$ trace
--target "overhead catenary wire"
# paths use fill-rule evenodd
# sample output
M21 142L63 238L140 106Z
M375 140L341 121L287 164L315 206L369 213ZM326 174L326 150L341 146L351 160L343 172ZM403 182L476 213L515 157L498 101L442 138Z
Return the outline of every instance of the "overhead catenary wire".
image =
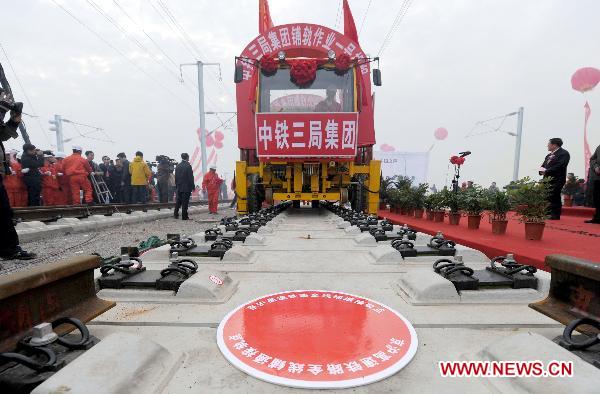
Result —
M142 51L148 54L153 61L157 64L163 68L173 77L178 81L180 81L179 77L175 71L167 66L154 54L144 45L140 41L134 37L120 24L113 18L101 7L93 0L86 0L89 5L93 8L106 20L124 35L124 37L133 43ZM186 84L185 87L192 93L194 93L193 89L191 90L190 86Z
M171 11L166 11L161 6L162 12L158 9L152 1L149 1L149 3L156 13L167 26L175 35L184 47L190 54L194 58L198 58L198 54L194 52L194 49L190 47L189 43L185 40L181 32L176 29L174 23L171 19L166 13ZM215 109L220 107L214 101L210 96L205 97ZM210 73L214 78L214 74ZM168 7L164 6L168 10ZM164 16L167 15L167 17Z
M61 4L55 0L51 0L54 4L73 19L87 30L112 49L134 67L143 74L154 82L159 87L166 91L180 102L185 105L191 110L195 110L187 101L182 99L175 93L164 85L154 77L136 63L129 58L119 49L106 39L100 34L96 31L90 27L83 21Z
M368 12L369 12L372 1L373 0L369 0L368 4L366 9L362 20L361 23L358 34L360 36L361 33L364 26L365 22L367 18Z
M413 0L404 0L388 32L385 37L383 42L377 54L378 58L382 54L384 50L388 47L395 33L403 20L409 9L411 5Z
M4 54L5 58L6 58L10 68L24 96L27 103L34 113L31 117L35 118L47 142L52 145L51 139L48 135L48 131L44 128L36 111L17 73L8 55L4 46L0 42L0 48Z
M175 27L179 30L182 36L197 53L201 59L206 57L204 53L195 43L187 32L179 22L175 16L168 7L162 0L157 0L158 4L163 10L163 11L172 22ZM215 80L223 92L229 96L233 100L233 96L225 86L222 81L222 79L217 77L211 69L207 70Z

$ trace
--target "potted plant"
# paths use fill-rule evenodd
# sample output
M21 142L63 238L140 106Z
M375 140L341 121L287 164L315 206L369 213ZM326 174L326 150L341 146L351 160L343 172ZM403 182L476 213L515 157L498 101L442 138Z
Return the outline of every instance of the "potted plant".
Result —
M415 218L422 218L424 213L425 203L426 194L428 189L428 183L423 183L418 186L411 188L411 195L412 205L414 208L414 214Z
M387 192L388 194L388 196L387 196L390 207L390 212L397 213L399 213L399 192L398 190L394 188L389 188L391 189Z
M515 182L515 187L509 190L509 196L517 214L520 216L520 221L525 224L525 237L529 240L539 240L542 238L545 225L545 220L547 217L547 209L549 204L547 198L550 189L549 178L545 178L540 181L533 181L528 176Z
M444 205L444 201L443 190L442 192L438 192L431 195L431 199L433 214L433 222L443 222L445 214Z
M449 216L449 224L454 225L459 225L461 216L461 210L463 207L463 192L459 190L457 191L452 191L448 189L442 190L443 206L449 209L448 218Z
M578 178L572 174L568 174L565 185L563 186L562 193L564 201L564 206L569 207L573 206L573 200L579 189Z
M426 212L426 220L428 220L433 221L434 217L434 216L435 194L430 194L425 197L424 200L423 204Z
M469 188L464 192L464 211L466 212L468 220L468 229L479 229L480 225L481 217L485 207L485 202L484 195L483 191L480 186L475 185Z
M492 225L492 234L504 235L506 232L508 220L507 219L507 214L511 207L511 203L507 192L501 191L492 191L487 193L486 198L486 206L489 211L488 215Z

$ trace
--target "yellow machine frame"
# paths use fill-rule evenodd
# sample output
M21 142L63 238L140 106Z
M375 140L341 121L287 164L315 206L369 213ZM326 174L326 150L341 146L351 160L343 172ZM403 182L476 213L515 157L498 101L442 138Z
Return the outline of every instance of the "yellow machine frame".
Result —
M342 192L335 188L339 185L347 189L350 185L350 180L354 175L361 174L367 175L367 179L364 185L369 190L367 200L367 213L376 215L379 205L379 196L381 161L372 159L368 164L360 165L353 162L345 162L337 163L328 161L312 162L272 162L266 163L260 162L258 166L250 166L244 161L236 161L236 178L237 210L239 214L248 214L247 194L248 186L248 175L257 173L263 180L263 185L266 191L270 189L273 201L298 200L320 200L339 201L343 199ZM310 192L303 192L304 181L303 172L303 165L316 165L320 167L319 173L310 174ZM336 183L327 180L330 163L347 165L347 170L336 174L337 179ZM268 165L276 165L285 166L285 180L274 178L268 169Z

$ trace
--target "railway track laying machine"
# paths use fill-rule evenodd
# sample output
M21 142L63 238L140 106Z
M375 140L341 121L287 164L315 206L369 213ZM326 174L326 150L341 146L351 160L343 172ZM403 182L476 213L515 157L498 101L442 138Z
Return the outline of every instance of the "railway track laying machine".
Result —
M236 190L238 197L238 213L243 214L256 211L266 202L291 200L296 207L303 201L311 201L315 207L319 200L351 202L353 209L376 214L379 200L380 162L373 159L373 146L375 142L374 115L374 98L371 88L371 78L375 86L381 86L381 74L378 68L371 69L371 64L379 58L368 58L361 49L357 39L323 26L303 23L272 26L250 42L236 59L235 75L237 108L239 160L236 164Z

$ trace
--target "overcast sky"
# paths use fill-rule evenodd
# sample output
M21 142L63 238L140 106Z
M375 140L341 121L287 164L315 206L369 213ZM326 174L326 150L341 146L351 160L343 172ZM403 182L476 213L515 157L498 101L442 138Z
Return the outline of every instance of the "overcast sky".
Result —
M522 155L520 176L534 176L546 153L547 138L561 136L571 154L570 171L583 176L583 106L587 98L593 110L589 125L589 138L592 151L600 142L600 87L584 96L570 88L570 75L581 66L600 67L600 0L415 0L382 56L383 87L376 88L376 142L390 144L402 151L424 151L434 143L433 132L437 127L447 127L449 139L435 143L430 158L429 181L438 185L449 182L448 159L451 154L467 149L473 151L463 170L463 180L471 179L486 186L493 180L503 184L511 180L515 138L499 132L465 138L476 122L525 108ZM199 126L195 69L186 67L181 85L178 64L200 60L221 63L222 83L217 67L205 75L206 106L208 111L235 111L233 73L233 59L257 34L258 0L55 0L82 22L78 22L50 0L24 0L1 3L0 41L14 68L14 72L1 49L0 58L17 99L25 101L25 111L40 118L25 118L32 142L44 148L56 143L47 122L55 113L77 122L102 127L108 134L92 133L93 139L76 138L66 144L68 148L74 143L112 157L124 150L130 158L138 148L149 158L162 153L177 158L182 151L192 152L196 144L195 129ZM270 0L273 23L309 22L343 30L339 12L341 0ZM364 52L376 56L403 0L372 0L359 39ZM219 118L207 115L208 130L225 129L225 146L218 153L219 172L230 178L238 155L235 121L226 129L220 123L230 117L226 113ZM357 26L361 27L369 0L350 0ZM194 43L191 48L173 26L169 25L163 4ZM515 132L516 117L510 117L501 129ZM77 130L65 124L65 137L77 137ZM12 140L7 146L20 148L23 140ZM96 139L115 140L111 144ZM91 131L79 125L80 132Z

